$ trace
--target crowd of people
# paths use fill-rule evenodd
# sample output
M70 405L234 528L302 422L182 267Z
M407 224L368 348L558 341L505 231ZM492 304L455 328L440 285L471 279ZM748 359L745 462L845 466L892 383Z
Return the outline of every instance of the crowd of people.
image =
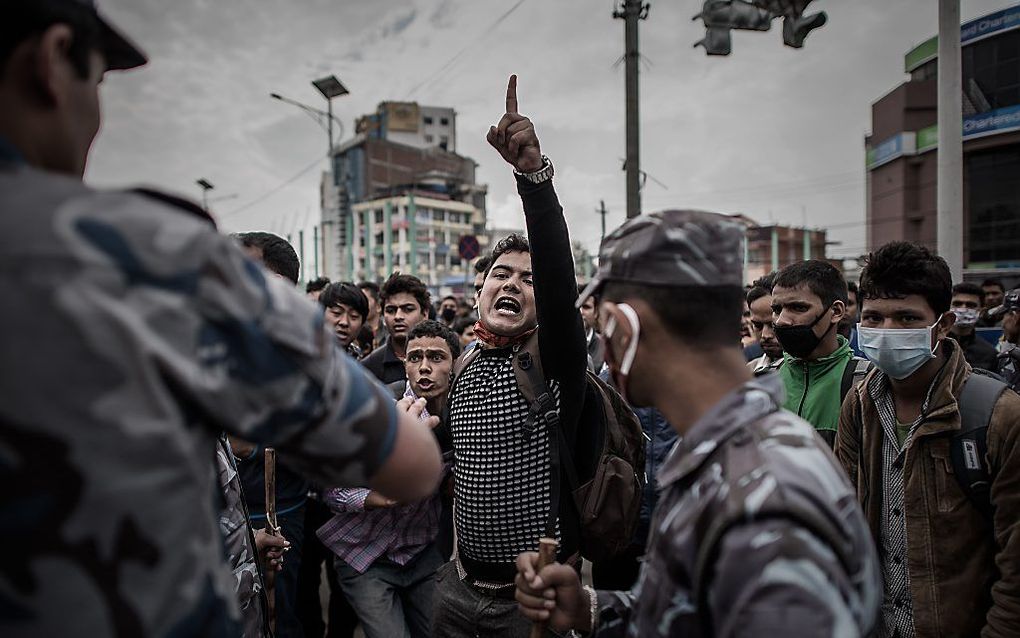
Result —
M205 209L156 191L95 191L81 180L99 121L98 85L106 72L144 65L145 56L83 0L15 1L0 31L0 220L0 288L18 305L2 315L0 434L1 505L11 548L0 577L0 632L5 636L352 636L358 626L367 638L509 636L1020 636L1020 289L953 281L946 261L922 245L894 241L870 253L857 283L825 260L800 261L745 285L741 226L726 215L674 209L632 218L605 239L592 280L576 281L568 228L534 124L519 112L516 75L509 79L503 116L486 134L517 183L528 234L503 237L475 265L474 290L437 299L415 274L394 272L380 282L315 279L299 291L299 258L286 240L267 232L223 235ZM979 331L1001 326L995 345Z

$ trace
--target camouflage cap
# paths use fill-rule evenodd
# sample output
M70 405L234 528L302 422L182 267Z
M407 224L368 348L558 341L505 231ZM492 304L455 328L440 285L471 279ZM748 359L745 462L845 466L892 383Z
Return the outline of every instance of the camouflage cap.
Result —
M1002 304L988 311L988 316L996 320L1012 310L1020 310L1020 287L1009 291L1004 296Z
M743 251L744 231L742 225L726 215L692 210L668 210L632 218L606 238L600 250L600 267L593 280L581 294L577 302L578 308L588 296L599 291L610 281L667 286L743 286Z

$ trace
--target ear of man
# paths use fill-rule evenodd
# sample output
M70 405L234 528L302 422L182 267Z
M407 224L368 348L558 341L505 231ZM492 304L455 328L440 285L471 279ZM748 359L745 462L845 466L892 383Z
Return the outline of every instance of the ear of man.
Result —
M63 24L55 24L46 29L40 36L22 45L27 47L25 55L30 56L30 64L25 67L30 71L27 80L34 100L43 108L53 108L66 101L69 83L77 77L69 58L69 53L73 44L74 34L70 26Z

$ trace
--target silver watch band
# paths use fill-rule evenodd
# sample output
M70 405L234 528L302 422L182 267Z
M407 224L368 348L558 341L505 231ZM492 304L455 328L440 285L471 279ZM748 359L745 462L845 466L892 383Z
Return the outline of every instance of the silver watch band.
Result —
M542 155L543 165L539 170L528 173L524 173L514 169L515 174L535 184L540 184L551 179L554 174L554 168L552 162L546 155Z

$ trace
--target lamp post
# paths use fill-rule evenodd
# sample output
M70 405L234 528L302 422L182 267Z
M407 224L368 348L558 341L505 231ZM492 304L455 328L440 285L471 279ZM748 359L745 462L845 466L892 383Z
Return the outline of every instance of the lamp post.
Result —
M332 108L332 102L333 98L350 93L334 74L330 76L313 81L312 84L323 96L327 101L327 115L329 142L329 152L332 153L333 145L333 135L332 126L334 119Z
M209 191L214 189L214 185L204 178L199 178L201 179L196 180L196 184L202 188L202 195L203 209L208 210L208 191Z

